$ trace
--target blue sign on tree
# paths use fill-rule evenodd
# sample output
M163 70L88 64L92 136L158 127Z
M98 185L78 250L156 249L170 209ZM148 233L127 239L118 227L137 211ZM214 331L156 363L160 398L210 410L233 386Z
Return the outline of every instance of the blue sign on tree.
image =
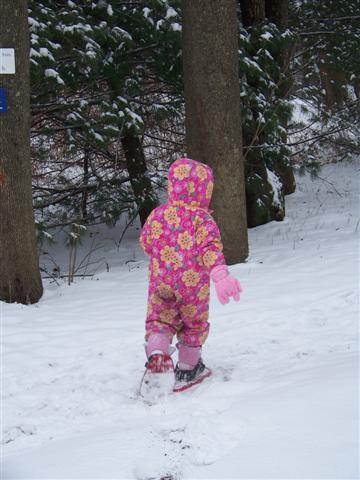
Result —
M0 88L0 113L7 112L7 94L6 89L2 88Z

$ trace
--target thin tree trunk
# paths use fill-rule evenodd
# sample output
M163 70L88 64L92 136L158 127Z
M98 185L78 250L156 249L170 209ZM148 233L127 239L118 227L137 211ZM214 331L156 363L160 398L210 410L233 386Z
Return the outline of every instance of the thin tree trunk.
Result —
M257 25L265 20L265 0L240 0L241 17L241 21L244 28L252 27Z
M280 31L284 32L288 27L288 20L289 0L265 0L265 5L266 17L277 26ZM293 193L296 188L296 183L295 178L291 164L287 161L279 160L276 165L274 165L276 174L280 177L283 185L283 190L285 195ZM285 50L278 53L277 57L275 57L276 61L280 64L282 69L285 70L290 60L289 55L292 53L288 50ZM290 78L281 84L279 90L282 98L287 98L292 84L292 79L288 72L284 72ZM287 134L285 130L282 138L283 143L287 143ZM283 119L282 124L284 129L287 130L287 121Z
M0 152L0 223L0 299L9 302L34 303L38 301L42 295L43 289L40 274L32 202L30 147L30 96L29 73L29 38L27 0L1 0L0 7L0 48L15 48L16 62L16 74L0 74L1 86L7 90L8 96L8 111L0 114L0 129L1 135Z
M224 245L224 252L228 265L244 261L248 254L248 246L242 147L239 80L236 0L231 0L183 0L183 59L186 115L186 140L188 156L208 164L214 169L215 183L212 205L215 218L219 226Z
M344 87L346 84L346 78L344 72L326 62L326 58L323 58L323 62L319 66L320 71L321 85L323 90L325 91L325 105L328 111L333 111L344 106L345 98L345 92Z
M280 30L285 31L288 26L288 8L289 0L266 0L265 8L266 12L266 17L280 29Z
M247 225L251 228L268 222L272 220L282 220L285 212L283 197L281 204L274 204L274 197L275 194L269 180L264 156L260 149L254 148L248 149L244 148L246 185ZM260 47L259 37L262 31L261 27L265 20L265 0L240 0L241 21L243 25L251 35L251 43L255 53ZM261 133L255 120L258 116L257 110L253 108L252 115L254 122L253 131L244 130L243 134L245 145L256 146L260 144L266 143L266 139Z
M139 215L142 226L151 212L158 204L157 198L153 190L153 186L149 177L144 153L139 136L133 129L125 129L121 140L125 155L127 169L130 177L130 181L136 200L139 211Z
M84 172L83 177L83 181L84 189L82 193L81 206L81 210L82 220L86 223L88 217L87 206L88 196L89 190L85 187L88 185L89 179L89 157L90 153L88 149L85 149L84 151L83 168Z

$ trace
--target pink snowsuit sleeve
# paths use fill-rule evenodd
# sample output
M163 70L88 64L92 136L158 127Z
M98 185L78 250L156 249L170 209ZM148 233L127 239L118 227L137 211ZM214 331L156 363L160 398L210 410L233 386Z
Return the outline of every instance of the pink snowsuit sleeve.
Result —
M150 214L145 223L143 227L141 232L139 241L142 248L145 253L149 256L152 254L152 243L151 230L151 226L152 218L153 220L155 214L155 210L153 210Z
M201 264L209 271L213 269L216 266L221 265L225 265L225 259L223 253L223 246L219 229L214 219L207 213L202 216L202 222L197 225L195 236L199 252L200 260Z

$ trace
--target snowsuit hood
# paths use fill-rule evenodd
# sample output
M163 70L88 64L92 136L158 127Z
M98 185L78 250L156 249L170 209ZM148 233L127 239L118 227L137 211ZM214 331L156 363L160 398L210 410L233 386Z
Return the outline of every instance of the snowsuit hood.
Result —
M212 170L209 166L192 159L186 158L182 158L175 161L170 167L168 177L168 203L172 204L183 205L202 208L208 211L214 184Z

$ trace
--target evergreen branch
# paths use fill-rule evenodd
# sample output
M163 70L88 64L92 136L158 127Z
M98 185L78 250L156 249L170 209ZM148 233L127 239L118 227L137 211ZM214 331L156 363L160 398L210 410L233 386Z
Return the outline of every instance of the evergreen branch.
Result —
M319 18L321 19L314 18L313 20L317 21L315 22L325 21L329 21L338 20L342 21L343 20L349 20L360 19L360 15L354 15L356 16L351 16L335 17Z
M298 142L289 143L285 145L290 146L288 147L295 146L302 144L307 143L321 139L348 129L349 128L345 126L345 127L334 128L333 130L330 130L324 133L318 134L313 137L297 141Z
M149 138L153 140L157 140L161 142L164 142L172 144L176 146L178 146L182 145L182 143L174 141L175 140L166 139L158 137L155 136L145 132L144 135L144 137Z
M124 237L126 232L134 220L135 220L139 213L140 209L139 207L135 212L135 214L131 217L129 221L125 227L122 233L118 242L117 247L119 250L122 241Z
M337 35L340 33L337 31L329 31L323 30L325 31L321 31L297 32L299 36L305 37L307 36L311 36L324 35L322 34L329 35Z
M321 139L348 129L348 127L339 127L321 134L316 135L310 138L303 139L296 142L288 143L262 144L264 145L243 145L243 148L247 150L252 149L264 149L278 147L289 147L296 146L302 144L307 143Z
M65 200L71 197L81 194L85 191L96 191L101 186L97 183L98 184L86 185L82 185L71 188L60 188L56 189L49 187L41 187L37 186L33 187L33 191L39 190L44 191L50 191L49 196L55 194L66 193L58 198L44 202L40 204L36 204L35 207L37 209L41 209L61 203ZM120 185L130 181L130 178L119 180L103 181L103 185Z
M322 40L318 40L317 42L313 44L308 48L300 52L295 55L294 54L293 60L295 60L299 57L301 57L310 51L311 51L315 48L322 43Z
M319 121L316 119L315 119L308 125L307 125L299 130L295 131L288 131L288 133L291 137L291 135L295 135L302 132L307 130L311 128L312 126L313 125Z

